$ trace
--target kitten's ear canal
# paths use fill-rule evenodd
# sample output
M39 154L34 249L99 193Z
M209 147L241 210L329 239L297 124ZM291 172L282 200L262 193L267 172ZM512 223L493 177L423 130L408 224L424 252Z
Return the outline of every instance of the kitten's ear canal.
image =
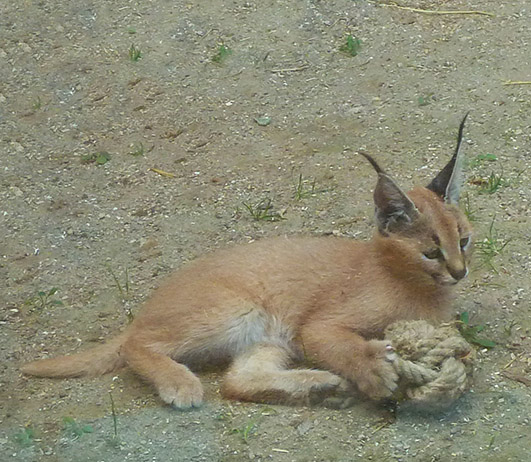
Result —
M391 177L386 174L372 157L364 153L360 153L370 162L378 174L378 181L374 191L374 200L376 208L376 219L379 231L383 234L390 232L399 232L409 227L419 214L418 210L413 202L400 188Z
M462 146L463 133L464 127L468 115L467 111L459 127L457 145L453 156L449 162L431 182L427 188L439 195L446 203L453 204L457 204L459 200L460 192L463 182L463 170L464 156Z

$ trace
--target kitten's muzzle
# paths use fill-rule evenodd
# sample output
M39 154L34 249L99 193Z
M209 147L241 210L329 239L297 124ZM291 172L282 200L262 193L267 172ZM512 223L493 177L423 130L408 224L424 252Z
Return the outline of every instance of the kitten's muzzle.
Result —
M441 277L437 277L436 279L439 284L448 286L457 284L461 280L465 278L468 274L468 268L464 267L459 269L446 268L449 274Z
M448 273L443 275L444 274L432 274L432 276L438 284L445 286L449 286L457 284L461 280L465 278L468 274L468 269L465 267L458 269L453 269L447 268Z
M457 268L459 269L448 267L447 269L449 273L456 282L456 283L467 276L468 274L468 269L464 266L461 268Z

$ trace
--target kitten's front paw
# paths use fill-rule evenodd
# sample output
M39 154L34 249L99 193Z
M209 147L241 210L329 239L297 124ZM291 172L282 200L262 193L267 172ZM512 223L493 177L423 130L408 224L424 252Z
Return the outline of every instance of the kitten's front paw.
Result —
M309 390L309 404L314 405L326 402L331 397L345 394L350 388L349 382L341 377L326 371L312 371L311 371L316 379Z
M200 406L203 400L203 388L198 378L191 374L184 380L167 386L159 387L158 391L160 396L163 401L175 408L182 410Z
M355 381L360 391L367 395L373 399L381 399L390 397L396 389L399 377L393 366L396 355L390 343L386 341L372 340L367 343L364 357L360 362Z
M343 378L337 375L327 371L323 371L311 370L312 376L311 380L308 380L311 384L312 389L329 390L335 389L340 390L345 390L348 386L348 382Z

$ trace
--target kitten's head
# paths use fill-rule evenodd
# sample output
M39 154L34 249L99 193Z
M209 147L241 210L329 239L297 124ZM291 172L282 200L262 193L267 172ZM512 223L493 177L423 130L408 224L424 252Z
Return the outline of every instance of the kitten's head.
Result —
M378 181L374 193L378 231L383 238L383 244L390 248L393 268L406 274L419 271L438 285L453 285L468 275L468 264L472 251L472 228L464 213L459 209L458 204L463 174L462 134L466 115L460 125L456 150L450 161L427 187L418 187L405 194L389 175L384 172L370 156L363 154L378 172Z

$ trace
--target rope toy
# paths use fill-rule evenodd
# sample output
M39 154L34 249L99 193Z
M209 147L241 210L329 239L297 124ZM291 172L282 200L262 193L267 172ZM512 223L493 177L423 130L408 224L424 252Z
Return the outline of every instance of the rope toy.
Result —
M465 392L468 387L472 372L473 348L460 334L456 328L446 325L437 328L425 321L399 321L389 326L385 332L385 339L389 340L397 354L392 364L400 378L399 387L397 398L404 398L417 408L425 410L440 410L448 407L452 404Z

